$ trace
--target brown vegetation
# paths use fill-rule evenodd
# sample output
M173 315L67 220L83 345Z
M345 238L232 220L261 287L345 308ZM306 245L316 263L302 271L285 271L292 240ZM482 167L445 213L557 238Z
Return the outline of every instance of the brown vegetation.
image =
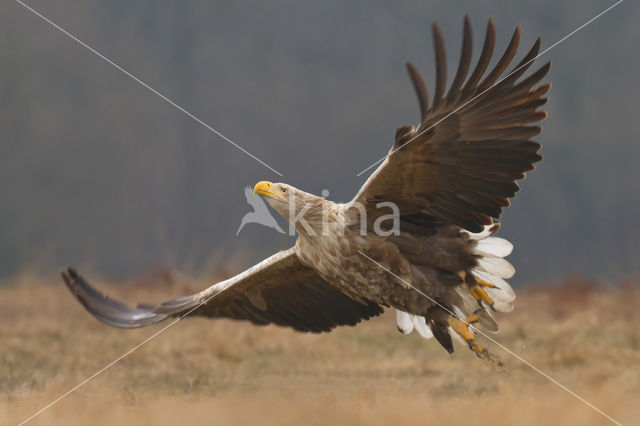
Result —
M391 314L352 328L346 327L324 335L299 334L279 327L259 327L225 320L187 319L175 325L34 419L31 424L277 424L488 424L535 424L551 421L556 424L609 424L608 420L495 345L479 338L506 363L500 372L484 364L462 346L450 357L433 341L398 334ZM520 293L515 312L497 317L503 329L496 339L622 423L632 423L640 417L637 401L640 397L640 288L629 284L605 291L588 283L576 281L558 286L540 286ZM40 284L29 278L17 279L0 288L0 424L19 423L162 327L129 331L111 328L91 318L54 276ZM145 285L112 286L98 282L99 286L126 300L156 302L196 288L169 274L162 288Z

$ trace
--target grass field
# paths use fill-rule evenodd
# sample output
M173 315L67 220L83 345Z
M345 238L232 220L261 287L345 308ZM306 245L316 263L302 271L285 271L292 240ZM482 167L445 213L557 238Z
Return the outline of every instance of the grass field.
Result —
M492 343L480 338L506 364L500 370L477 359L462 345L452 357L433 342L397 333L391 311L381 318L321 335L301 334L275 326L261 327L225 320L186 318L29 422L34 425L191 424L286 425L365 424L369 425L432 424L498 425L509 424L612 424L609 420ZM495 338L623 424L640 424L640 287L631 283L612 290L600 290L580 282L521 291L515 312L496 317L503 330ZM0 289L0 425L19 423L162 327L128 331L116 329L97 322L72 298L57 277L38 279L24 277L6 282ZM205 284L168 283L157 287L143 282L118 286L98 280L97 286L132 303L140 300L155 302L192 291Z

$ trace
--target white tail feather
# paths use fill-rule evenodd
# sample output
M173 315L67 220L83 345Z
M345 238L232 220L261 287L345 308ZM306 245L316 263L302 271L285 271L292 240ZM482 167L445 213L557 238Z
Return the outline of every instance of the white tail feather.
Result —
M400 332L404 334L408 334L412 332L414 328L414 325L412 320L410 314L396 309L396 315L397 327Z
M508 303L494 299L493 298L494 302L493 307L496 311L506 313L511 312L514 308L515 304L514 302ZM494 297L492 292L488 292L489 293L490 297Z
M493 307L496 311L505 312L510 312L513 308L516 297L515 293L511 287L503 278L509 278L513 276L515 272L514 267L506 260L502 258L509 255L513 249L513 245L508 241L502 238L490 236L496 232L491 233L491 226L486 226L482 233L474 234L470 234L470 238L478 240L474 250L475 254L479 255L477 267L471 271L476 279L481 280L494 286L495 287L483 287L494 303ZM480 236L483 238L474 238L474 236Z
M499 257L505 257L509 255L513 251L513 246L510 242L505 239L496 237L488 237L488 238L478 241L475 250L477 254L493 255Z
M396 320L398 329L401 333L405 334L409 334L415 329L423 338L428 339L434 336L433 334L424 317L410 314L400 310L396 310Z
M485 256L478 259L478 268L490 274L498 276L502 278L511 278L515 273L515 269L509 262L502 258L494 256Z
M429 326L427 326L425 318L421 316L413 315L413 322L416 330L424 339L429 339L434 336Z

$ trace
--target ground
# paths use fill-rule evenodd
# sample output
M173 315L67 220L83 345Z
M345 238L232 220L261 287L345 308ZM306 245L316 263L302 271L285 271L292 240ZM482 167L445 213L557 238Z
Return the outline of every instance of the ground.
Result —
M259 327L237 321L188 318L170 328L33 419L32 425L137 424L311 425L340 424L423 424L508 425L538 423L604 425L612 422L487 339L478 339L505 362L501 369L485 364L461 345L451 357L433 340L425 341L416 334L405 336L396 331L393 313L374 320L321 335L303 334L275 326ZM631 282L606 290L575 281L566 285L540 286L520 292L514 313L496 315L502 329L494 338L624 425L640 422L640 376L640 286ZM96 321L72 298L58 277L38 278L24 277L6 281L0 288L0 424L18 424L164 326L129 331L112 328ZM158 301L184 294L205 284L172 282L157 286L138 282L120 286L97 280L98 287L128 301Z

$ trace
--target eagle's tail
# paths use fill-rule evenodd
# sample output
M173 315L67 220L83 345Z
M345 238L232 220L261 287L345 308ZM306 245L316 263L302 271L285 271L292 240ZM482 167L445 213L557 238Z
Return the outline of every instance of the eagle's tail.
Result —
M500 227L498 223L486 227L482 232L472 233L465 231L474 243L473 252L477 259L477 264L467 273L463 284L453 288L448 297L442 299L446 306L435 306L429 309L426 316L413 315L399 310L395 313L398 330L404 334L409 334L415 329L421 336L427 339L435 336L439 343L449 352L453 352L452 338L467 344L480 355L479 350L488 353L474 342L474 327L480 325L485 331L498 332L498 327L491 315L492 311L508 312L513 309L516 296L514 291L504 279L513 276L515 269L504 257L508 256L513 249L513 244L502 238L494 237ZM469 324L474 325L470 329Z
M513 245L505 239L492 236L499 230L499 223L485 227L483 232L475 234L469 233L470 239L477 241L473 252L478 256L476 267L471 270L471 276L467 282L472 295L483 307L502 312L509 312L513 309L516 296L512 288L505 280L512 277L515 272L514 268L504 257L508 256L513 251Z
M404 334L409 334L415 329L423 338L430 339L433 335L432 331L429 325L428 325L424 316L414 315L400 310L396 310L396 317L397 327L400 332Z
M453 309L455 315L448 314L445 320L437 321L438 315L434 315L434 326L446 327L448 333L444 339L442 335L438 340L447 350L452 351L451 338L464 342L481 358L500 364L499 360L485 348L477 343L475 337L478 326L489 332L498 332L499 328L491 315L491 311L509 312L513 309L516 296L510 285L504 279L511 278L515 272L514 267L504 258L512 252L513 246L510 242L502 238L494 237L499 228L499 224L488 225L481 233L468 233L470 239L474 242L473 251L477 261L476 265L465 275L463 284L455 288L455 294L450 297L450 305ZM438 333L433 330L437 338Z

